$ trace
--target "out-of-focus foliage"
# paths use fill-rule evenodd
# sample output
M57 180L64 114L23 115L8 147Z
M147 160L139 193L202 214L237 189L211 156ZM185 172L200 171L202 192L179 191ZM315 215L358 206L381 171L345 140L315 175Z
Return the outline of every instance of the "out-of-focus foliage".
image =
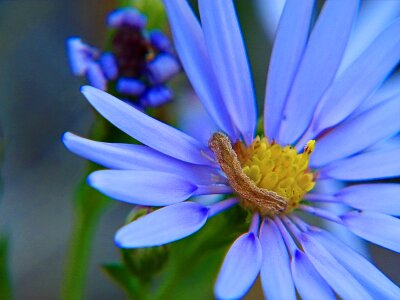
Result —
M0 236L0 298L4 300L12 299L11 284L11 283L8 271L8 240L5 236Z
M167 19L162 1L163 0L119 0L119 6L123 7L124 6L132 6L138 9L142 13L147 16L147 29L151 30L152 29L160 29L162 30L166 28L167 24Z

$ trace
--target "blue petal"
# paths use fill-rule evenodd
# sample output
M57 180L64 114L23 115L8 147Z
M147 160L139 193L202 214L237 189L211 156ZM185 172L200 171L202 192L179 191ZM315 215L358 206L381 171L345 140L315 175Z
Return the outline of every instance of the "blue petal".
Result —
M284 109L283 118L279 133L279 142L282 144L290 144L297 140L306 129L312 118L315 109L323 94L334 78L346 46L356 14L359 1L355 0L339 1L332 0L326 2L314 28L311 35L297 74L294 81Z
M140 98L140 102L143 107L156 107L166 103L172 100L173 97L172 92L169 88L163 85L157 85L147 90L145 94Z
M118 74L118 68L116 60L113 54L109 52L106 52L101 55L100 60L100 64L103 71L103 72L108 80L113 80L117 78Z
M207 111L218 126L232 138L236 136L234 132L233 127L220 93L207 51L202 30L199 23L187 2L179 0L164 0L164 2L175 44L180 60L193 87Z
M334 162L325 167L320 170L321 177L328 177L343 180L356 181L398 177L400 174L400 148L381 151L373 151L364 153L345 159Z
M274 39L276 31L282 15L286 1L287 0L257 0L255 4L256 4L256 12L259 16L259 20L263 26L263 28L269 39L272 40Z
M162 53L157 55L154 59L147 64L147 69L149 73L150 78L152 82L156 84L161 83L168 80L180 72L180 65L177 59L173 56L166 53Z
M107 25L110 27L117 28L126 25L133 26L140 29L144 28L147 22L147 20L145 16L135 9L131 7L122 7L116 10L115 10L108 15L107 21Z
M400 95L382 103L361 114L355 118L346 121L338 126L318 140L317 146L312 156L310 165L313 167L320 167L336 160L344 158L361 151L381 140L394 135L400 131L400 120L399 116L400 110ZM339 148L337 145L341 145Z
M375 299L400 299L400 288L398 287L371 263L344 243L327 232L320 230L322 231L313 231L309 233L320 242L347 270L351 272L354 277L368 290Z
M371 242L400 253L400 220L394 217L379 213L366 211L358 212L354 211L341 216L341 218L348 229L359 236Z
M101 165L107 168L126 170L155 170L175 174L184 178L190 178L191 181L197 184L225 183L225 180L218 180L219 173L216 169L207 166L195 165L178 160L163 154L153 149L143 145L123 144L98 142L89 140L75 135L71 133L65 133L63 137L63 141L67 148L74 153Z
M306 1L288 0L283 11L277 32L271 56L269 68L264 110L264 119L265 131L268 137L272 140L276 139L280 123L282 119L282 115L287 96L294 77L298 69L298 66L303 54L307 41L314 4L313 0Z
M400 30L400 19L387 28L371 45L334 83L327 94L322 107L318 112L313 130L317 133L340 122L350 115L360 104L364 100L378 87L396 66L400 59L400 36L397 34Z
M319 273L341 298L354 300L359 299L361 300L372 299L365 289L325 248L309 235L303 233L301 237L301 243L307 256L315 268Z
M218 299L238 299L244 296L253 284L257 277L261 267L262 259L262 252L260 243L257 237L252 233L246 233L238 238L233 244L229 250L222 265L215 287L215 294Z
M115 242L120 248L136 248L157 246L172 242L181 239L190 235L202 228L206 221L208 216L208 209L201 205L193 202L185 202L172 205L162 208L142 217L135 221L123 227L116 233Z
M100 66L97 62L91 61L92 62L88 62L87 72L86 73L87 79L89 84L94 87L103 91L107 89L107 81L103 72L103 71Z
M106 93L91 87L86 86L81 89L88 100L96 109L100 113L114 125L134 138L154 149L181 160L197 164L210 164L210 161L203 155L202 151L207 151L199 142L176 129L148 116L129 105Z
M385 184L368 184L348 186L335 195L339 199L344 203L352 207L363 210L370 210L396 216L400 216L400 184L394 184L389 183Z
M172 48L170 41L166 35L160 30L155 29L155 30L150 31L149 36L150 41L153 47L160 51L166 52L170 52Z
M88 184L110 197L124 202L141 205L150 206L164 206L180 202L186 200L196 192L197 186L186 180L171 174L154 171L145 171L137 170L133 171L127 170L104 170L93 172L88 178Z
M399 96L400 75L399 73L395 73L388 78L371 97L369 97L364 101L361 104L355 111L351 116L355 116L368 110L372 107L394 96Z
M247 143L251 143L254 136L256 124L256 104L251 75L242 36L240 30L233 2L232 1L199 0L199 7L204 35L210 58L222 96L228 111L234 123L245 139Z
M386 0L384 1L363 1L361 7L359 15L356 22L355 27L350 38L347 48L339 69L337 74L340 74L355 60L359 57L362 53L385 28L393 20L400 15L400 1L396 0Z
M98 55L98 51L94 48L87 45L87 44L83 43L81 39L77 37L72 37L67 39L67 52L70 65L73 74L79 76L83 76L87 72L88 64L94 60L94 57Z
M116 88L116 89L119 93L133 96L137 96L141 94L145 91L146 87L144 83L140 80L132 78L121 78L117 81Z
M263 259L261 269L261 279L265 297L270 300L277 300L286 299L284 300L296 299L296 293L290 270L290 261L287 249L279 230L273 221L265 218L260 230L260 242L262 247Z
M336 297L329 285L326 282L318 273L312 265L307 257L303 252L296 250L291 262L292 273L293 275L293 279L295 282L297 290L302 300L327 299L336 299ZM282 299L287 299L285 298L279 298Z

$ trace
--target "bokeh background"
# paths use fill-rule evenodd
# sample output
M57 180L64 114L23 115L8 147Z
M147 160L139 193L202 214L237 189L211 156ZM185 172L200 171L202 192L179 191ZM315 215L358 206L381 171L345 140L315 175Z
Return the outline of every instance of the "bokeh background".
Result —
M66 252L73 220L73 209L72 200L75 185L81 180L84 168L84 161L65 150L60 139L63 132L70 131L84 135L88 132L94 114L79 92L79 87L85 82L70 73L65 50L65 39L70 36L81 36L92 45L101 46L105 38L104 25L106 14L116 4L112 1L95 1L17 0L11 1L0 0L0 122L3 135L4 155L1 170L3 185L0 203L0 232L6 233L10 240L10 267L15 299L57 299L60 292ZM120 226L129 210L128 205L114 204L103 217L95 237L86 293L86 299L120 299L125 297L101 271L98 264L118 260L120 254L113 244L113 234ZM262 30L253 1L237 0L236 4L244 33L255 79L258 99L262 100L270 47L267 36ZM393 253L373 246L372 255L378 266L393 280L400 284L400 258ZM256 300L260 295L259 286L247 297Z

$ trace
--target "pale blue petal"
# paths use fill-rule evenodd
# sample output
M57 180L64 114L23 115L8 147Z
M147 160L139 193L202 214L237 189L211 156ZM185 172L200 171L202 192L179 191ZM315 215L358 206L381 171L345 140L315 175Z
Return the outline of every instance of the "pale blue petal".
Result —
M370 97L361 103L361 104L354 113L354 115L361 113L369 109L375 105L384 101L394 96L399 95L400 77L400 73L396 72L387 79L384 82L374 94ZM400 0L399 3L400 5Z
M211 164L210 160L206 158L203 152L207 149L193 138L172 127L152 118L120 100L106 93L92 87L86 86L82 88L82 92L88 100L96 109L100 113L114 125L134 138L152 148L181 160L197 164Z
M164 2L174 40L174 44L184 69L191 82L192 85L207 111L218 126L232 138L236 138L230 119L220 93L207 51L202 30L198 21L192 11L186 0L164 0Z
M149 147L141 145L127 144L108 143L92 141L75 135L71 133L65 133L63 137L63 141L67 148L74 153L101 165L107 168L126 170L154 170L174 174L186 178L190 178L191 181L198 184L224 183L219 171L212 167L190 164L163 154Z
M154 171L106 170L102 170L91 173L88 178L88 184L97 189L106 195L117 200L129 203L148 206L164 206L180 202L189 198L196 191L197 186L190 182L184 179L171 174Z
M242 135L247 143L251 143L254 136L257 118L256 113L256 105L251 76L245 48L235 10L233 1L199 0L199 7L205 40L210 58L219 87L227 109L236 127Z
M400 35L397 34L400 30L400 19L387 28L371 45L335 82L325 96L324 102L322 108L318 112L313 130L317 133L342 121L352 113L384 80L396 66L400 59Z
M261 267L262 259L262 252L260 243L257 237L254 233L246 233L238 238L233 244L229 250L225 258L217 279L214 291L217 299L238 299L244 296L253 284L257 277Z
M326 2L312 32L303 57L297 74L295 78L283 112L283 120L280 128L278 141L282 144L290 144L294 142L304 133L312 118L315 109L323 94L334 78L346 46L358 8L358 0L337 1L332 0Z
M398 149L400 148L400 134L385 140L381 141L370 147L365 151L369 152L377 152L393 150Z
M360 211L362 212L353 211L341 216L341 218L346 227L359 236L371 242L400 253L400 219L380 213L367 211Z
M320 175L322 178L327 177L341 180L356 181L377 179L398 177L400 174L400 148L391 150L367 152L345 159L334 162L325 167L320 170Z
M380 184L368 184L348 186L334 196L339 199L344 203L352 207L363 210L369 210L396 216L400 216L400 184L390 183L384 183Z
M208 216L208 209L200 204L189 202L185 202L172 205L162 208L142 217L135 221L123 227L116 233L115 242L120 248L137 248L158 246L184 238L194 233L204 226Z
M105 75L98 62L93 61L89 61L88 64L86 74L87 79L89 84L94 87L101 90L105 91L107 88L107 81Z
M177 111L178 115L179 115L177 127L184 132L191 136L195 138L204 144L207 145L210 138L213 134L219 130L215 123L210 117L205 110L201 103L195 95L190 91L186 91L184 99L179 99Z
M351 272L354 277L370 292L374 299L400 299L400 288L398 287L370 262L347 245L327 232L320 230L322 231L311 231L310 234L320 242L347 270Z
M354 29L351 36L338 72L340 74L355 60L360 56L360 55L387 26L393 20L400 15L400 1L396 0L389 0L381 1L371 0L369 1L363 1L361 7Z
M269 219L265 219L260 230L260 241L262 248L263 257L261 269L261 279L264 292L265 295L268 300L279 300L283 299L288 300L292 299L296 300L296 293L291 274L289 254L279 230L275 223Z
M273 40L280 21L281 16L285 6L286 0L258 0L255 2L256 6L256 12L262 25L265 32L270 40Z
M313 0L308 1L288 0L283 11L277 32L273 48L269 67L267 85L264 109L264 119L265 131L269 139L273 140L277 138L279 126L282 119L282 115L287 96L294 77L298 69L298 66L303 54L307 41L314 4Z
M334 161L350 156L363 150L383 139L393 136L400 131L400 95L399 96L389 99L354 118L348 120L342 123L318 140L316 148L311 157L310 165L315 168L320 167Z
M296 250L291 262L291 266L292 270L293 278L295 282L297 290L299 294L303 300L325 299L331 299L336 300L336 297L329 285L326 282L318 273L310 262L306 255L302 251ZM279 298L282 299L287 299L285 298Z
M325 248L309 235L303 233L301 237L301 243L307 256L315 268L325 280L335 291L342 299L361 300L372 299L371 297L361 284L332 256Z

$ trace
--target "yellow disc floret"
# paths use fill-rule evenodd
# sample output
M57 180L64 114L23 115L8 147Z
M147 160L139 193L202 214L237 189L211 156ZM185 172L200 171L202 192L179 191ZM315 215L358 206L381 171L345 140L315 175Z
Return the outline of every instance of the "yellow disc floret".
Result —
M309 167L309 158L315 147L315 140L309 141L302 153L298 153L296 149L290 146L283 147L278 144L269 142L267 138L260 138L258 136L248 148L241 142L236 143L233 147L241 164L243 172L254 182L257 187L274 192L286 199L289 203L284 213L288 213L298 206L304 195L312 189L315 185L314 176Z

